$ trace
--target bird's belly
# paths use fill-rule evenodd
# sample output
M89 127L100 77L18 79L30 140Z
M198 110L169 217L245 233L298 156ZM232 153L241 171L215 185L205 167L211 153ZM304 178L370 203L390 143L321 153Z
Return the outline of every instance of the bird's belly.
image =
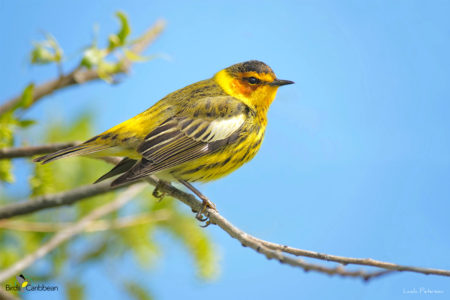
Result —
M191 182L199 181L204 182L215 180L228 174L234 171L253 158L259 150L263 137L263 133L258 132L249 136L241 141L230 145L221 150L188 162L174 168L167 170L175 177Z

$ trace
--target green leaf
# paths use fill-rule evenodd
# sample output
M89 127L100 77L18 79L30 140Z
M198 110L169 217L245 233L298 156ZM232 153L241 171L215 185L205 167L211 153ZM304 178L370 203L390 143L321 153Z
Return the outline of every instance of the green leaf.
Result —
M56 183L56 179L53 172L54 166L48 165L34 164L34 171L32 175L29 179L29 182L31 190L31 196L35 196L54 193L58 191L54 187Z
M81 62L81 65L86 67L89 69L93 68L94 66L98 66L103 60L107 54L106 50L97 48L96 46L92 46L87 49L84 52L83 58Z
M111 34L108 39L109 41L108 50L112 50L118 47L123 46L126 44L127 38L129 35L131 31L127 17L123 12L120 11L116 13L117 18L119 19L120 25L121 26L119 32L116 34Z
M137 283L132 281L126 281L125 283L124 281L124 286L129 295L135 299L140 300L152 300L153 298L146 289ZM140 280L140 276L136 276L136 280Z
M112 63L104 61L103 61L98 65L98 69L97 71L100 78L109 83L112 83L113 80L112 75L119 72L121 70L121 66L120 62L118 63Z
M0 148L5 147L10 147L14 144L14 140L13 129L17 122L14 116L13 111L10 111L0 116ZM0 160L0 181L9 182L14 182L14 177L12 173L12 162L9 160Z
M61 62L63 57L63 53L62 49L57 42L57 40L51 34L47 33L46 32L47 42L49 46L52 50L54 54L54 61L59 63L60 62Z
M66 295L67 299L72 300L77 300L84 299L85 293L84 294L85 289L84 285L81 284L81 283L71 280L73 281L68 281L66 284Z
M40 42L34 43L34 48L31 53L31 63L34 64L41 64L39 65L47 64L55 62L61 62L63 57L63 52L61 48L54 37L50 34L46 34L46 40Z
M131 61L134 62L145 62L151 59L151 57L147 57L141 56L134 52L130 50L126 49L124 49L124 53L126 58Z
M34 87L34 83L31 83L25 88L22 94L21 99L16 108L28 108L33 102Z
M116 13L117 18L118 17L121 24L121 28L117 35L121 46L125 44L127 38L131 31L131 29L129 25L127 17L123 12L120 11Z
M12 128L16 125L17 121L14 115L13 111L8 111L8 112L0 116L0 147L8 147L13 145L13 132Z
M51 63L54 61L53 54L47 49L43 46L39 44L37 44L31 53L31 63L34 64L46 64Z
M37 122L34 120L28 119L24 119L26 120L18 120L18 121L17 125L22 128L27 128L31 126L36 124Z
M119 37L115 34L110 34L108 38L109 44L108 48L111 50L119 46L120 46L120 41Z
M14 177L11 171L12 169L12 162L9 160L0 160L0 180L2 181L11 183L14 182Z

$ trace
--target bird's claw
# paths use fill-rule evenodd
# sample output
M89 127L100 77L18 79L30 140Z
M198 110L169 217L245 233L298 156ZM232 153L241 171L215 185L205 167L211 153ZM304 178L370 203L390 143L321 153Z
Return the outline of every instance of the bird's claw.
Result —
M201 228L205 228L208 226L212 223L210 220L208 213L206 210L208 208L212 209L216 211L217 211L215 204L208 199L208 198L204 196L200 198L203 200L201 210L196 213L196 219L200 221L201 222L205 222L205 224L199 226L203 227Z
M184 180L178 179L178 181L190 190L198 197L202 200L202 206L200 210L200 211L193 210L196 214L196 219L200 221L201 222L205 222L205 224L200 226L204 228L208 226L212 223L209 216L209 212L207 210L208 208L217 211L215 204L212 202L198 190L188 182Z
M162 201L166 195L166 193L161 191L159 187L160 187L160 184L158 184L154 189L152 193L152 196L158 200L158 201Z

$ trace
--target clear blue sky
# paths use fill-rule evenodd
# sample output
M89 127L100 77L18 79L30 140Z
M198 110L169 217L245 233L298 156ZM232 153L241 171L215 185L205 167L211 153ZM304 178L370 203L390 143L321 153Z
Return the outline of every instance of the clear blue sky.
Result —
M169 92L210 76L226 66L249 59L259 59L269 64L280 78L292 80L297 83L281 89L269 112L269 123L262 149L254 160L230 176L200 187L217 205L220 212L239 227L261 238L306 249L346 256L367 257L404 264L450 269L450 121L450 2L446 1L179 1L11 1L1 0L0 101L14 95L31 80L43 81L54 76L53 68L29 68L26 63L31 41L39 39L41 30L52 32L69 55L77 52L91 40L93 23L99 23L101 38L118 28L113 13L120 8L127 13L136 35L161 16L168 21L167 30L148 53L165 53L171 60L158 60L135 66L131 77L114 87L99 83L55 94L32 109L31 116L41 118L55 107L70 117L87 108L104 109L97 117L97 128L100 132L144 110ZM142 276L158 299L198 298L233 299L255 298L262 299L408 299L420 297L402 294L404 289L425 288L444 290L444 295L427 296L438 299L449 298L450 279L416 274L397 274L365 284L356 280L303 272L267 259L242 246L219 229L211 226L206 229L218 246L221 257L221 275L215 282L205 283L195 278L190 259L182 248L166 237L161 237L168 251L155 269ZM106 271L100 267L84 274L86 280L102 283L89 294L94 299L105 297L119 299L124 295L111 284L99 279ZM123 273L133 272L127 262L123 262Z

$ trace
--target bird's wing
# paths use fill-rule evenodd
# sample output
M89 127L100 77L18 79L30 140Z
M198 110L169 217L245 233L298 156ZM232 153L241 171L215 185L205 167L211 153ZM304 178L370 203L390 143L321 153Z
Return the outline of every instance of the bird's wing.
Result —
M190 111L181 113L168 119L147 135L144 141L138 148L138 152L142 154L143 159L126 173L114 181L112 185L115 185L134 180L163 170L171 168L214 152L234 142L239 138L249 110L242 102L230 97L215 97L203 99L203 101L198 101L197 107L191 107Z

